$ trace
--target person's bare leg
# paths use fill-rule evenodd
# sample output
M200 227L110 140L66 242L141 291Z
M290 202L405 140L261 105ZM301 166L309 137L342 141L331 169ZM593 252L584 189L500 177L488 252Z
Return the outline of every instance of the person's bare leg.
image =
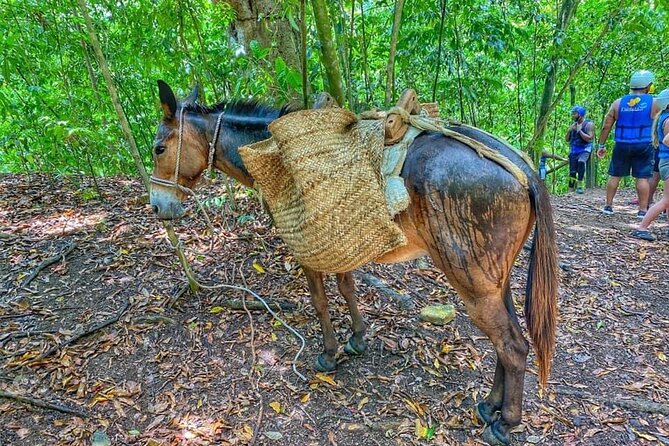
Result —
M650 208L638 227L638 229L643 230L648 230L650 225L669 205L669 191L665 188L664 194L661 199L652 206Z
M639 211L647 211L648 207L649 193L649 180L646 178L636 178L636 188L637 194L639 201Z
M609 179L607 183L606 202L606 206L612 206L612 203L617 191L621 177L609 176Z

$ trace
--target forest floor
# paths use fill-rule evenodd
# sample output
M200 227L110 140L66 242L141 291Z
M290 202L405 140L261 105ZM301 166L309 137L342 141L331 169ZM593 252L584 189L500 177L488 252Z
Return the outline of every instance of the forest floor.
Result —
M201 192L219 235L210 237L201 218L186 219L175 225L197 276L205 283L244 285L270 301L292 306L280 316L306 338L306 349L294 365L309 381L303 382L291 369L301 343L266 312L228 309L231 298L251 305L253 297L232 289L181 294L185 278L162 227L141 197L141 187L135 179L111 178L98 180L105 201L97 199L91 180L37 175L0 177L0 445L324 445L479 445L482 428L472 417L471 407L491 388L495 356L490 342L471 324L458 297L428 260L391 266L369 265L356 273L360 306L368 325L369 350L355 359L342 353L336 374L317 374L310 368L321 346L320 328L309 302L306 280L248 191L236 188L236 211L221 199L225 186L204 187ZM526 377L523 422L514 432L514 444L565 445L669 445L669 300L667 296L669 240L666 220L654 225L657 242L640 241L628 235L636 222L631 190L618 193L615 216L602 216L603 190L553 198L561 264L557 350L549 387L540 398L531 353ZM449 301L459 310L455 320L443 328L419 321L422 306ZM334 324L342 344L351 332L345 305L331 277L327 282ZM416 308L403 311L394 299L361 281L361 273L372 274L413 300ZM524 251L514 267L513 292L521 314L528 257ZM44 260L63 253L54 263L31 275Z

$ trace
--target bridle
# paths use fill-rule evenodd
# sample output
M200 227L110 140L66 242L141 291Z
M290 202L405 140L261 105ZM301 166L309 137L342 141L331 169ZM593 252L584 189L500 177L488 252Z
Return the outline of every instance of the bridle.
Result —
M183 124L185 113L184 109L182 108L179 119L177 152L175 166L174 176L172 180L169 180L158 178L152 175L150 177L150 183L168 187L174 188L188 195L195 197L195 193L190 189L178 183L178 179L180 167L181 154L183 138ZM225 113L221 112L217 120L212 141L209 143L207 172L208 170L210 173L210 177L213 170L213 164L217 141L219 136L223 117Z

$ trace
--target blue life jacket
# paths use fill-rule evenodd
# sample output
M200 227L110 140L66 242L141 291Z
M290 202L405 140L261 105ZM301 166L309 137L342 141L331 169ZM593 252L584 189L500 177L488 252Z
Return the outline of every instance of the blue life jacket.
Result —
M665 136L665 134L663 130L663 126L665 122L669 117L669 111L665 109L661 114L658 121L657 133L659 144L659 158L664 159L669 158L669 146L664 145L662 142Z
M578 154L584 152L591 152L592 148L592 141L585 141L578 132L572 129L570 139L570 143L571 153ZM585 119L582 124L582 130L585 131L587 124L591 122L589 119Z
M648 94L631 94L621 97L615 131L615 141L625 143L650 143L652 139L652 124L653 120L652 113L652 96Z

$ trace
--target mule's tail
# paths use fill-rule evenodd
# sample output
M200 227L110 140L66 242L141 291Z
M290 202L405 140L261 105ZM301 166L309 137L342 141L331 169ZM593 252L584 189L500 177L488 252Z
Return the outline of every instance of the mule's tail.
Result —
M557 310L558 276L557 249L555 238L555 231L549 194L544 185L538 179L530 178L530 193L536 216L536 227L531 249L525 300L525 315L528 331L533 344L537 359L539 370L539 382L542 387L546 387L555 348Z

